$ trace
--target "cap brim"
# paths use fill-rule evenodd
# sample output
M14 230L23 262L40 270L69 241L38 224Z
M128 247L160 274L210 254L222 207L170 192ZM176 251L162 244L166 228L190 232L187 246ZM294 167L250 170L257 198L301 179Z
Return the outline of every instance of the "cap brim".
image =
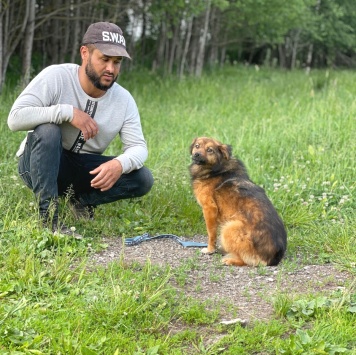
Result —
M127 52L124 47L117 45L100 43L96 43L93 45L105 55L108 56L122 56L131 59L131 58Z

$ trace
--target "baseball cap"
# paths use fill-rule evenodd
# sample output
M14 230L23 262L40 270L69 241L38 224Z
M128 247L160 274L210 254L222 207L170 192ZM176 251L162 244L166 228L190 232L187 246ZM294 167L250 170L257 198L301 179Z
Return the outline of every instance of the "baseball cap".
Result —
M122 31L120 27L113 23L107 22L98 22L90 25L84 35L82 42L84 44L92 44L99 50L104 54L108 56L123 56L132 59L129 55L126 50L126 42Z

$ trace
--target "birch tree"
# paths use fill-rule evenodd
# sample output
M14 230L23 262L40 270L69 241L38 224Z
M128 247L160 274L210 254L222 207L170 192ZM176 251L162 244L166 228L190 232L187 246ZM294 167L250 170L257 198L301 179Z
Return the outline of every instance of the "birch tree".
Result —
M31 70L32 64L31 66L32 55L33 41L35 29L35 12L36 0L28 0L29 5L28 18L26 26L23 42L22 68L22 81L23 85L27 85L29 83L31 74Z
M201 76L203 68L204 62L204 58L206 45L208 33L211 4L211 0L207 0L207 2L204 17L203 28L202 28L200 37L199 42L199 49L198 49L196 65L195 72L195 76Z

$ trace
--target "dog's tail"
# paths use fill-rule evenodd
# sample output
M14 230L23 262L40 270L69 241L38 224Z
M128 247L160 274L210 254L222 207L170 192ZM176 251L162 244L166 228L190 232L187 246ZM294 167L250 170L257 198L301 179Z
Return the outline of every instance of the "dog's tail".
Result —
M281 249L279 249L273 257L268 263L268 266L274 266L278 265L281 260L283 257L285 253L285 249L283 248Z

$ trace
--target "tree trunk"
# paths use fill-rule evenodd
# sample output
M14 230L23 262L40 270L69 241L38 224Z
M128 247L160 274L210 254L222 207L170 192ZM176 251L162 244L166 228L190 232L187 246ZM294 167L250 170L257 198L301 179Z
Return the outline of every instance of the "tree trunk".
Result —
M203 31L200 37L199 44L195 73L195 76L200 77L202 73L204 62L204 56L205 52L208 29L210 13L211 5L211 0L207 0L207 7L205 13L205 17Z
M184 74L185 64L186 66L187 56L191 39L192 32L193 18L190 18L188 21L185 39L185 42L181 60L179 73L179 77L182 78Z
M185 21L184 17L183 19L182 17L179 22L179 26L180 30L178 34L178 40L176 48L174 60L174 64L176 64L175 68L176 70L176 75L179 76L180 68L180 62L182 57L183 47L183 43L184 37L183 32L183 24Z
M0 1L0 93L2 92L2 88L4 83L5 78L4 78L6 71L3 70L4 63L3 62L4 53L3 42L3 26L4 28L3 19L4 19L3 6L2 1Z
M152 70L154 71L161 66L164 60L164 55L165 47L167 36L166 23L163 21L161 21L160 31L160 35L158 41L158 45L156 55L156 57L152 64Z
M29 6L29 14L25 34L23 44L22 70L22 82L25 87L29 83L31 76L31 64L32 54L33 42L35 27L35 14L36 0L28 0Z
M271 49L269 46L266 50L265 55L263 61L263 65L267 67L270 67L271 65Z
M313 43L311 43L310 45L309 43L308 49L306 61L306 69L307 75L310 71L313 55Z
M199 42L199 38L197 34L199 30L200 19L198 18L194 18L193 21L192 28L192 32L190 44L189 63L189 67L188 69L189 75L193 75L195 70L197 54L197 50Z
M308 47L307 57L306 62L306 70L308 74L310 71L313 58L313 53L314 47L313 43L310 43ZM317 1L315 9L316 14L319 14L320 4L321 0L317 0Z
M225 63L226 57L226 45L224 44L222 48L221 47L220 60L220 67L223 67ZM225 31L224 35L223 42L224 43L226 43L227 37L227 33Z
M11 56L20 42L23 37L27 22L29 14L29 0L20 0L18 1L12 0L4 10L2 1L1 7L2 11L0 11L1 33L1 47L0 52L2 52L1 58L0 77L0 93L6 78L6 73L8 66L9 60ZM19 19L17 24L13 22L9 19L15 19Z
M216 67L218 63L219 49L219 41L221 24L220 23L221 19L221 15L220 11L216 8L213 8L211 14L211 18L210 23L212 24L211 27L211 31L210 31L212 35L211 40L211 45L209 58L208 62L211 67Z
M279 44L278 46L279 60L279 64L280 68L285 68L286 66L286 59L284 46L283 44Z
M58 40L59 54L58 59L58 63L64 63L66 60L66 55L69 51L68 52L69 44L69 38L71 35L71 30L70 11L70 0L64 0L64 6L65 4L64 10L66 14L66 18L60 23L61 27L59 30L60 36L62 36Z
M298 50L299 40L301 31L302 30L298 29L293 39L292 48L292 53L291 60L290 69L295 69L296 65L296 61Z
M142 3L142 26L141 41L140 39L141 45L141 54L140 52L141 58L141 65L144 65L145 56L146 52L146 48L147 26L147 0L143 0Z
M81 28L79 19L81 14L80 0L76 0L78 1L75 3L76 7L75 12L75 18L79 20L74 21L73 26L72 47L70 53L70 61L71 63L75 63L79 52L79 45L81 40L80 36Z
M169 58L170 48L170 44L171 44L169 39L167 35L166 38L164 46L164 53L163 60L161 66L163 70L164 74L167 74Z
M168 66L168 71L167 69L168 74L172 74L175 56L176 51L179 37L180 29L180 22L176 25L174 25L173 34L172 44L170 50Z

